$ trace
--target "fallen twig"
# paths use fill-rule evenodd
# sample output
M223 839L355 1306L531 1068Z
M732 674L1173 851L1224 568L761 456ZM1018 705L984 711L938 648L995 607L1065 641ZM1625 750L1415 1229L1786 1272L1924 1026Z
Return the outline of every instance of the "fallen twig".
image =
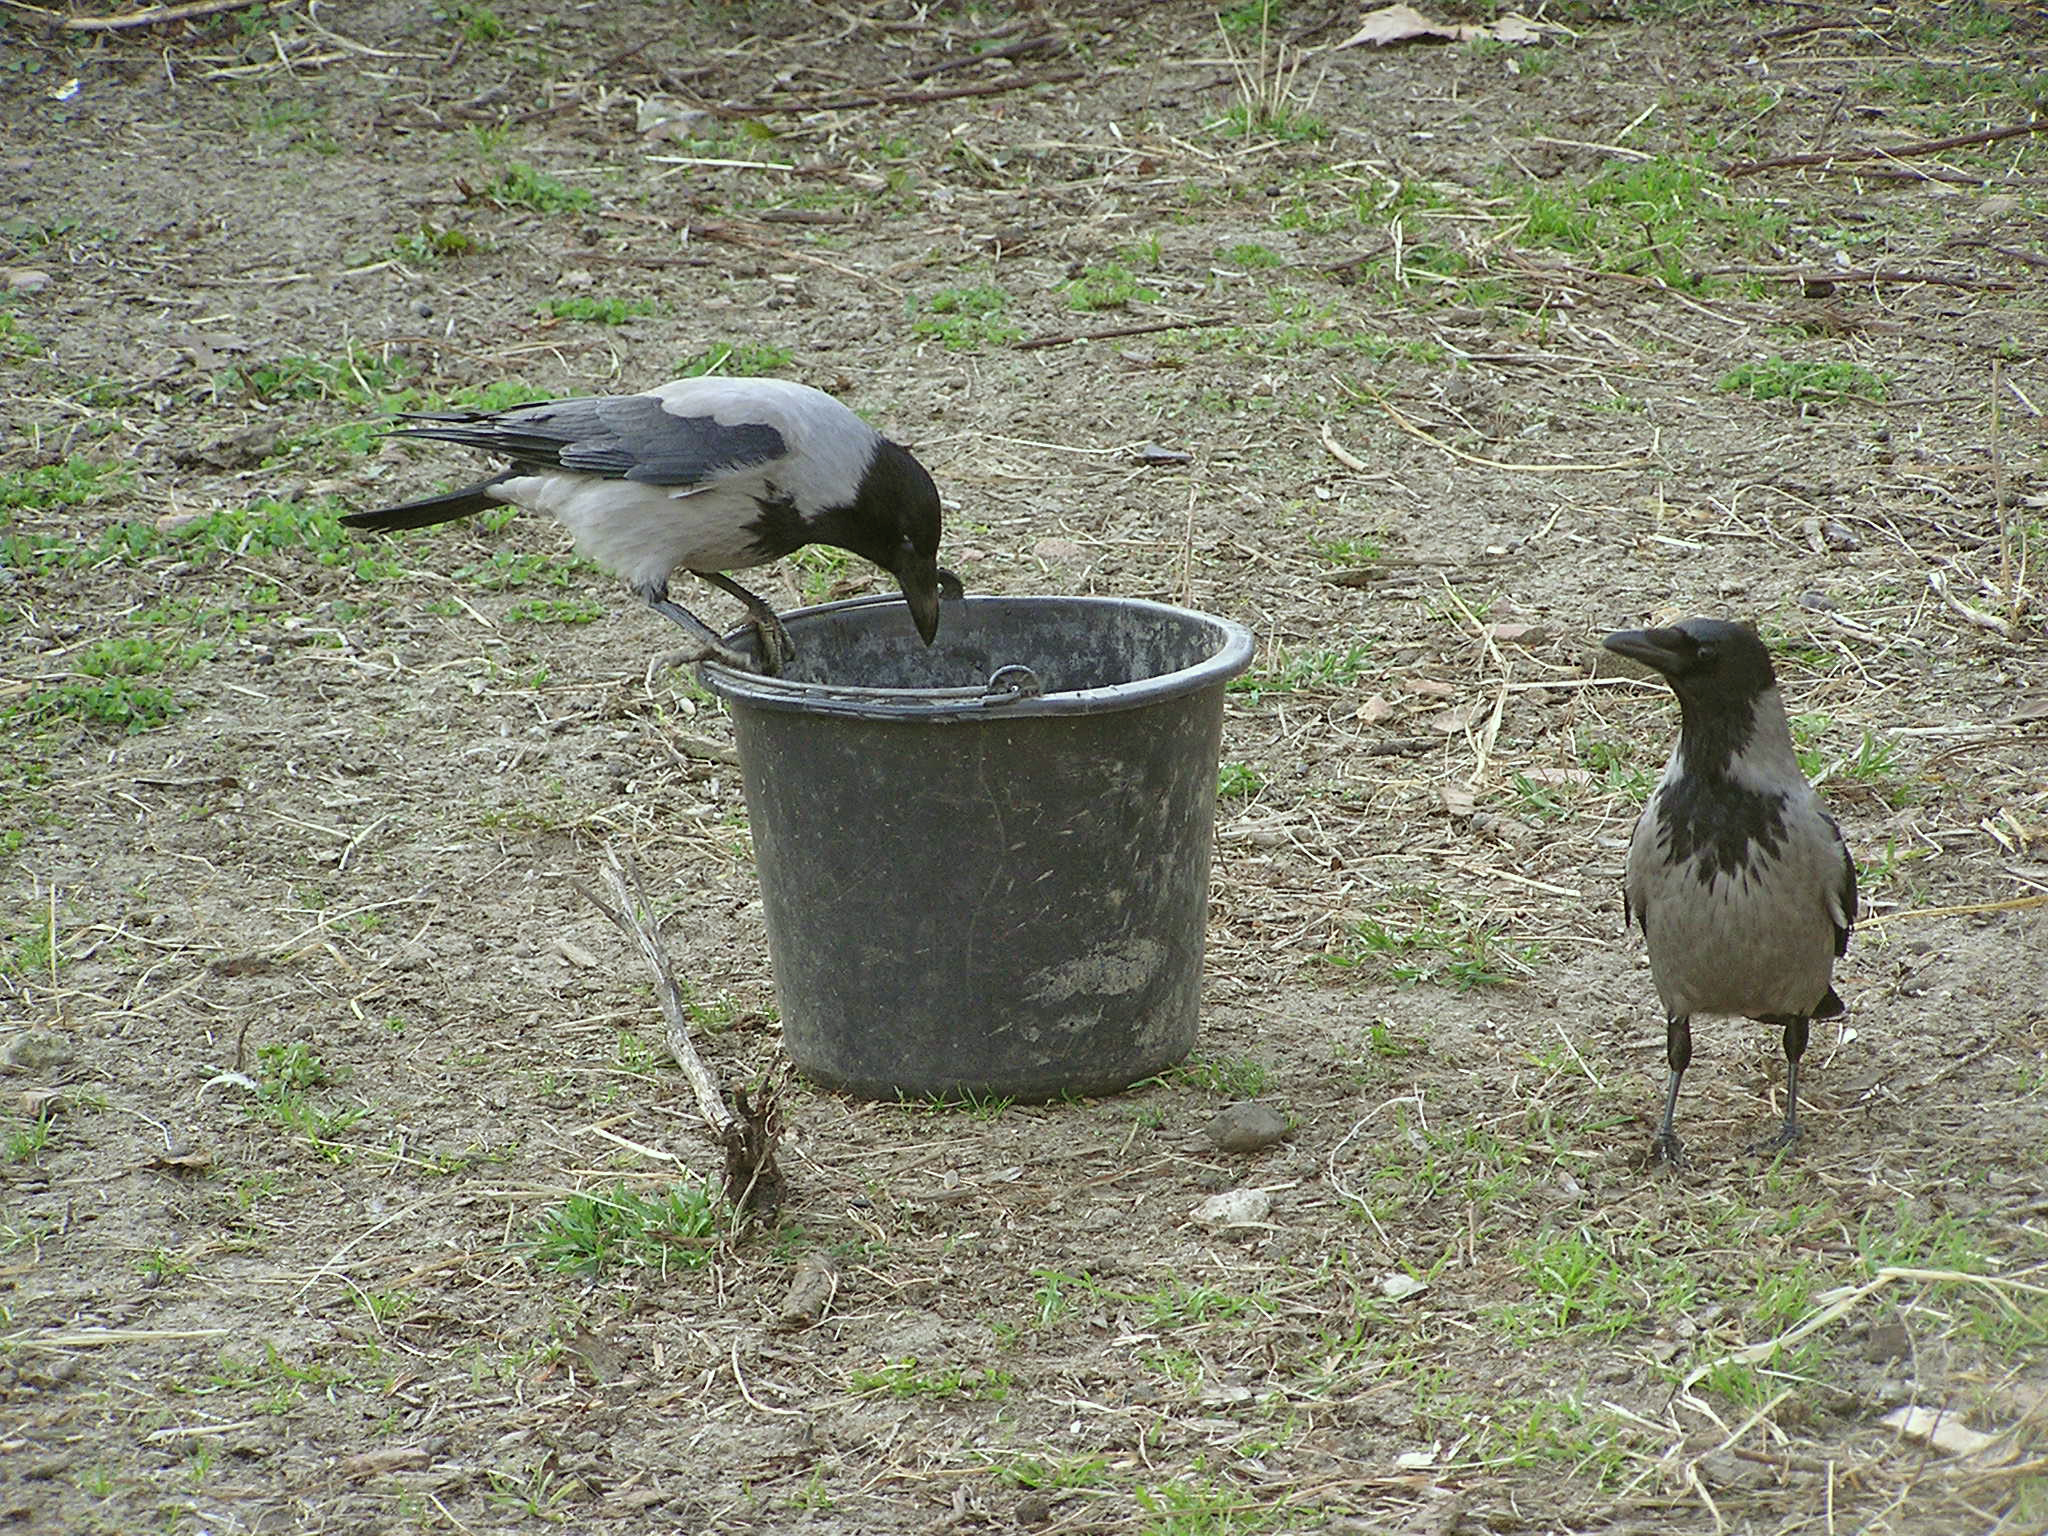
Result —
M1866 928L1903 920L1941 917L1978 915L2005 911L2024 910L2048 905L2048 892L1989 902L1903 910L1866 917L1860 920L1859 926Z
M756 116L787 112L842 110L875 106L920 105L965 98L987 96L1047 84L1069 83L1084 78L1084 71L1074 70L972 85L927 91L894 91L862 95L754 105L723 104L714 109L719 115Z
M2048 132L2048 118L2038 118L2024 124L1929 140L1915 141L1896 146L1801 153L1730 164L1723 173L1730 177L1752 174L1768 169L1815 166L1847 161L1887 160L1997 142L2040 132Z
M265 0L196 0L196 3L158 8L123 15L101 16L55 16L29 5L17 5L14 9L41 14L47 25L56 30L97 33L111 33L198 19L226 12L261 8Z
M1339 379L1339 386L1356 398L1376 404L1406 433L1450 456L1466 462L1501 470L1532 473L1611 472L1640 468L1655 463L1652 457L1598 463L1586 462L1534 463L1502 461L1460 450L1431 435L1376 392L1360 389Z
M1927 572L1927 584L1942 603L1966 623L2006 638L2010 637L2010 626L2001 618L1965 603L1951 591L1946 576L1937 569Z
M735 1209L759 1214L773 1209L780 1201L783 1181L775 1159L781 1121L773 1084L763 1086L758 1102L750 1103L745 1089L734 1089L729 1106L718 1082L696 1050L690 1031L688 1012L645 899L636 870L629 872L615 850L607 849L604 878L616 906L573 879L574 888L637 945L654 976L657 996L666 1024L666 1044L692 1088L706 1124L725 1154L726 1195Z
M608 849L603 874L616 906L609 903L578 881L571 880L578 892L636 944L655 978L657 996L667 1027L667 1044L676 1062L690 1082L702 1114L715 1139L724 1143L737 1126L717 1081L694 1047L687 1009L646 904L636 869L630 877L615 850Z
M1059 42L1057 34L1045 33L987 49L943 60L905 72L903 78L910 81L922 80L944 73L992 60L1012 58L1049 50Z
M1159 321L1086 333L1068 333L1035 338L1016 343L1014 350L1023 351L1136 336L1175 330L1208 328L1228 323L1225 319L1217 317L1189 320Z

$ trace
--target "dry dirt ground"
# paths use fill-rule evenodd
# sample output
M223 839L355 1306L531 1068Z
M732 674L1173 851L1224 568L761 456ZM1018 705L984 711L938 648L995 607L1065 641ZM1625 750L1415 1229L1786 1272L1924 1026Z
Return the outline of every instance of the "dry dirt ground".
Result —
M0 1069L0 1523L37 1532L931 1532L2038 1532L2048 1528L2048 1003L2043 495L2044 25L2031 4L1554 5L1543 36L1338 49L1363 7L1174 4L281 4L116 32L50 29L60 12L10 0L0 20L0 369ZM947 559L976 591L1163 597L1244 622L1261 649L1226 718L1203 1037L1187 1065L1119 1096L1063 1105L874 1105L789 1087L783 1211L765 1231L701 1229L709 1147L633 951L574 891L617 848L646 873L713 1068L736 1083L778 1070L775 1001L727 719L689 676L648 666L673 637L532 518L355 539L334 517L470 475L460 451L398 448L374 434L394 410L639 388L712 365L825 385L917 449L948 496ZM1776 1043L1758 1026L1707 1020L1684 1102L1693 1169L1646 1167L1663 1031L1616 893L1624 836L1676 728L1668 694L1595 668L1604 629L1697 611L1755 617L1775 647L1804 744L1862 866L1868 914L1837 980L1850 1014L1816 1032L1803 1146L1773 1166L1743 1150L1782 1104ZM762 578L778 605L872 590L875 572L815 555ZM1261 1153L1218 1151L1202 1128L1243 1098L1284 1111L1292 1134ZM1217 1233L1189 1213L1237 1187L1270 1194L1263 1223ZM838 1288L815 1322L780 1323L791 1280L832 1265Z

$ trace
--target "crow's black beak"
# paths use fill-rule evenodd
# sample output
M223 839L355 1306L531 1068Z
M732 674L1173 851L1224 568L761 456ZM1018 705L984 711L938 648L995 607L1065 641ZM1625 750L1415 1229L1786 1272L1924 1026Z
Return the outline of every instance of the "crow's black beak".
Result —
M934 558L905 550L903 557L894 570L915 626L924 644L928 646L935 640L940 618L940 573Z
M1621 656L1637 661L1668 677L1682 674L1689 666L1697 647L1682 631L1670 628L1654 628L1641 630L1625 630L1608 634L1602 642L1605 648Z

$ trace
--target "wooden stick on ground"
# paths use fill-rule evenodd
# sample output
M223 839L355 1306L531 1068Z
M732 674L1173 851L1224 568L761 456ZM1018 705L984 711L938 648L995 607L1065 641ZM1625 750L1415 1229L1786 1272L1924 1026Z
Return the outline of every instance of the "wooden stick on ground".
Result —
M1936 139L1916 141L1887 147L1877 146L1795 154L1730 164L1724 173L1731 178L1770 169L1828 165L1839 162L1880 161L1988 144L2048 131L2048 117L2041 117L2022 124Z
M757 1101L751 1103L744 1089L734 1089L731 1103L694 1046L686 1005L662 944L636 869L628 871L615 849L607 849L603 875L613 902L608 902L577 880L571 885L637 945L655 980L656 992L666 1025L666 1044L690 1084L708 1129L725 1154L726 1195L737 1210L765 1214L779 1203L783 1182L775 1159L779 1130L779 1108L773 1083L764 1085Z
M257 8L264 0L200 0L196 3L150 9L126 14L94 16L59 16L43 12L44 23L55 30L79 32L111 33L204 18L225 12ZM41 7L21 5L15 9L33 12L41 11Z

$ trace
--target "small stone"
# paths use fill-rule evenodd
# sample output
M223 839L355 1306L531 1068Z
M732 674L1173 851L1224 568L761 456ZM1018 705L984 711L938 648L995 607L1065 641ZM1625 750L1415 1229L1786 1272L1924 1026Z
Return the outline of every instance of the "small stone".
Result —
M68 1064L74 1059L75 1051L69 1040L55 1032L44 1030L29 1030L15 1036L0 1051L0 1071L19 1073L41 1071Z
M0 282L10 293L31 294L39 292L49 284L51 278L48 272L31 268L0 268Z
M1265 1222L1271 1212L1272 1202L1271 1195L1262 1189L1240 1188L1213 1195L1199 1203L1191 1214L1196 1223L1216 1229L1257 1226Z
M1034 542L1031 551L1035 558L1047 565L1060 565L1080 562L1086 558L1086 549L1074 540L1056 537L1045 537Z
M1911 1336L1905 1326L1896 1322L1877 1325L1872 1328L1864 1344L1863 1352L1866 1359L1875 1363L1883 1363L1910 1356L1912 1346Z
M1023 1527L1034 1527L1046 1525L1051 1521L1053 1513L1050 1501L1044 1494L1028 1493L1019 1499L1015 1511L1015 1522Z
M1194 455L1188 451L1172 449L1153 443L1148 443L1136 451L1134 457L1139 464L1151 466L1181 465L1193 462Z
M1290 1128L1287 1118L1271 1106L1257 1102L1247 1101L1232 1105L1216 1114L1203 1128L1201 1134L1220 1150L1233 1153L1246 1153L1261 1150L1284 1139Z

